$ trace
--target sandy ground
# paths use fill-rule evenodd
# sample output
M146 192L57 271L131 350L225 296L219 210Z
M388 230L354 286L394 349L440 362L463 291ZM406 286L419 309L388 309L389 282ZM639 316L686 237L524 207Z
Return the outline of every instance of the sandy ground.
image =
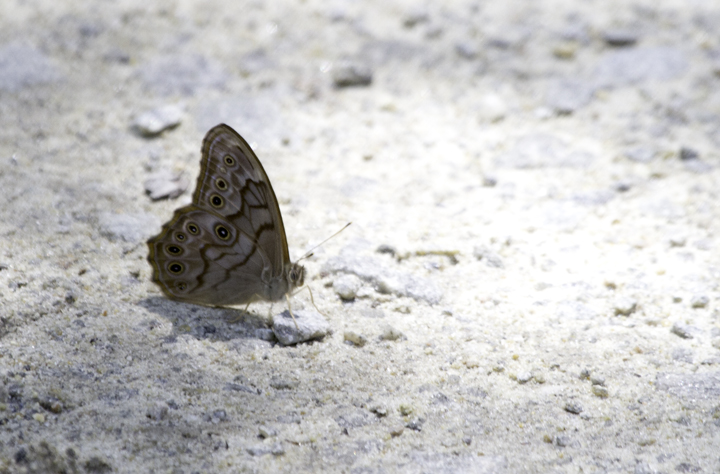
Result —
M720 472L720 152L720 4L700 1L471 1L414 3L407 1L99 1L3 0L0 9L0 472L172 472L524 473L537 472ZM285 305L256 304L249 313L170 302L151 282L145 241L190 198L199 166L201 138L208 129L221 121L230 124L253 145L270 177L281 206L293 260L351 220L354 224L305 261L326 337L284 347L273 330ZM179 174L191 187L177 199L150 200L143 183L158 172ZM144 113L172 105L179 117L162 118L160 125L180 124L151 138L139 133ZM306 291L293 298L293 308L312 310Z

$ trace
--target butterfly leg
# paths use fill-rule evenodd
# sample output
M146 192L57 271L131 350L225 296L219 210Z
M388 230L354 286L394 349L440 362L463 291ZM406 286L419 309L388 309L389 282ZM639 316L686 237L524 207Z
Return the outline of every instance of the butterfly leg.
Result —
M299 326L294 316L291 308L290 299L289 295L286 294L286 298L288 307L288 310L295 324L297 330L299 331Z
M248 310L249 306L252 303L248 303L240 315L233 318L228 321L230 324L234 324L240 322L243 318L245 314L248 314Z
M232 324L234 324L238 322L243 318L245 314L249 314L248 311L250 304L260 298L260 296L256 294L255 294L251 300L245 307L242 311L243 314L234 318L228 321ZM222 308L224 307L220 307L218 308Z
M292 295L293 296L297 294L301 291L306 288L309 291L312 304L318 313L327 318L327 315L320 310L317 306L314 301L313 294L309 286L305 285L302 289L301 287L297 292Z

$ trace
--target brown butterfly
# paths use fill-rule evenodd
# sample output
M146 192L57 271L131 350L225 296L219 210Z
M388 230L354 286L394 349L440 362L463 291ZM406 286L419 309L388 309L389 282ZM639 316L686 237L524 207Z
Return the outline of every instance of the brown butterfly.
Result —
M221 124L212 128L206 135L203 141L200 173L191 204L176 210L172 219L163 226L161 232L147 241L149 248L148 260L153 268L153 280L170 299L199 304L218 306L249 304L256 300L277 301L304 284L305 267L290 261L286 236L278 203L268 177L256 155L245 140L229 126Z

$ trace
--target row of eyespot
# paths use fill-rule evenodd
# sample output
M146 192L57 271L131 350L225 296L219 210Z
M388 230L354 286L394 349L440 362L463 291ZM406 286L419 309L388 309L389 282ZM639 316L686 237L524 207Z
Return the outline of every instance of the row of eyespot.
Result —
M214 230L217 237L224 241L228 240L231 235L229 230L223 224L216 224ZM178 275L182 274L185 269L184 265L178 262L168 262L167 269L171 274ZM184 252L179 245L170 244L165 247L166 253L173 256L179 256ZM212 206L216 208L221 208L224 204L224 199L217 194L212 194L209 201ZM192 235L200 235L200 228L194 222L187 222L186 227L187 231ZM216 178L215 185L219 190L224 191L228 189L227 182L221 178ZM224 158L225 163L229 166L234 166L235 160L227 154ZM185 291L188 285L184 282L176 282L176 288L181 291ZM183 233L177 232L174 237L178 241L183 241L187 238Z

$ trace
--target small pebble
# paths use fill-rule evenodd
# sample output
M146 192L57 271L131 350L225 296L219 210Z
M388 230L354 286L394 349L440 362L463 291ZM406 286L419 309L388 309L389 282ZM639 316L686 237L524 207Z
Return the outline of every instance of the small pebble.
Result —
M570 442L568 437L564 436L556 436L553 441L553 444L559 447L566 447L568 446Z
M614 189L618 192L623 193L628 191L632 188L632 184L628 182L622 181L621 181L614 184Z
M258 445L260 446L255 446L246 448L246 451L252 456L260 456L271 453L271 448L267 446L263 445Z
M297 381L285 379L277 376L273 376L269 382L269 386L277 390L290 390L296 388L300 383Z
M601 376L597 375L590 377L590 382L591 380L592 385L597 385L604 386L605 384L605 378Z
M524 384L530 381L533 377L531 372L522 372L517 376L517 380L520 384Z
M405 427L401 425L393 426L390 430L390 435L393 437L397 437L401 435L404 431Z
M482 96L478 105L478 117L481 121L495 123L501 121L508 115L509 109L508 105L504 99L498 94L493 94L489 93ZM492 187L496 184L497 180L492 177L483 176L483 185L486 187ZM495 183L491 185L488 183Z
M574 58L577 53L578 47L578 43L575 41L565 41L555 46L552 51L553 55L557 58L566 60Z
M52 397L47 397L39 401L40 406L46 410L56 414L63 412L63 407L61 403L56 398Z
M634 45L638 40L638 34L632 30L624 29L611 29L603 32L603 39L607 45L618 47Z
M634 147L636 148L631 148L624 151L624 156L630 160L636 162L643 163L647 163L651 161L655 158L656 154L655 150L649 148L643 147Z
M637 302L634 298L630 298L624 297L616 300L614 304L614 311L616 315L628 316L633 313L637 310Z
M412 28L417 25L429 21L429 16L426 10L420 7L416 7L408 11L405 15L403 19L403 26L407 28Z
M271 451L270 451L272 455L277 456L284 455L285 453L284 447L283 447L281 443L276 443L272 446Z
M693 337L689 330L688 326L680 323L676 323L671 327L671 332L685 339L692 339Z
M346 301L351 301L357 297L357 293L362 285L362 281L357 276L350 274L342 274L333 279L333 289L340 298Z
M386 324L383 328L380 337L381 340L392 341L396 341L400 339L406 339L405 335L400 331L391 326Z
M382 404L377 404L372 406L368 409L379 417L383 417L387 416L388 412L388 410L386 406Z
M145 180L144 185L145 190L152 200L171 199L175 199L186 191L189 185L188 181L182 174L174 173L168 170L161 170L152 174Z
M679 154L681 160L685 161L698 159L699 158L699 154L696 150L686 147L681 147Z
M683 247L685 246L687 241L687 237L685 235L681 234L676 234L678 235L673 235L668 238L668 243L669 243L671 247Z
M489 175L483 175L482 182L482 186L485 187L495 187L497 184L497 178L493 176Z
M400 404L398 408L401 415L403 416L407 416L411 414L414 410L412 406L407 404Z
M463 42L456 43L455 48L456 53L463 59L472 59L476 58L479 52L479 48L474 44L467 42L463 41Z
M33 419L41 423L44 423L45 421L45 415L41 413L36 413L32 415Z
M569 402L565 405L564 410L566 411L573 414L579 414L583 411L583 407L578 403L574 402Z
M691 299L691 307L694 308L704 308L708 305L709 301L708 297L704 295L694 295Z
M274 316L272 330L280 343L285 346L322 338L326 336L330 331L330 327L327 321L317 312L305 310L294 310L295 322L287 310L282 313Z
M420 418L415 418L406 424L406 427L412 430L420 432L424 423L424 419Z
M353 344L358 347L362 347L367 344L368 341L366 337L360 334L356 333L352 331L346 331L344 334L344 340Z
M479 260L484 261L489 267L502 268L504 267L503 261L499 255L485 246L476 246L473 251L473 256Z
M369 67L362 65L348 62L344 62L333 68L333 80L335 87L340 88L358 86L367 86L371 84L373 76L372 71Z
M158 402L147 410L146 417L150 419L155 421L159 421L165 418L168 412L168 408L167 404L162 402Z
M269 427L265 425L258 426L258 430L260 437L265 438L269 438L277 436L278 433L276 429Z
M397 252L396 248L390 245L385 244L381 244L376 250L377 253L384 254L391 254L389 255L394 256L398 253Z
M607 398L609 395L608 389L606 387L599 385L593 385L591 388L592 393L596 396L602 398Z
M157 136L166 130L176 127L181 123L184 113L182 108L176 105L166 105L143 113L136 117L133 122L132 127L144 137L153 137Z

